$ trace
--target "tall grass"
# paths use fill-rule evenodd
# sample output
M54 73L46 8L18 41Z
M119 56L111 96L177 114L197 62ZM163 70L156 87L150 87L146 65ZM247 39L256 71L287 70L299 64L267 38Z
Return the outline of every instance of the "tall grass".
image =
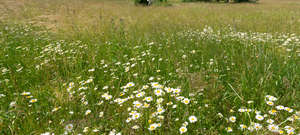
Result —
M123 1L77 1L51 1L47 4L40 1L27 1L25 5L17 8L13 11L7 10L3 11L9 16L0 26L0 134L39 134L46 133L65 134L132 134L276 134L282 131L286 134L292 132L299 133L299 125L300 51L300 36L295 34L298 24L292 16L300 13L294 9L297 5L284 4L278 12L273 12L278 5L272 5L262 2L259 6L247 5L207 4L209 3L175 5L171 7L137 7ZM293 21L290 26L286 21L271 21L275 20L284 20L283 15L289 21ZM255 19L265 18L258 27ZM268 128L277 125L281 128L276 131ZM246 125L248 129L240 130L240 124ZM152 101L145 101L144 97L153 97ZM156 91L161 89L164 94L160 96ZM245 8L251 13L242 10L238 13L233 12ZM192 116L197 117L196 121L189 120ZM186 133L178 129L187 127ZM139 101L143 107L139 107L135 101ZM274 120L274 125L270 124L269 119ZM35 18L36 14L45 18ZM150 130L151 126L155 126L155 130ZM215 18L225 18L219 21ZM165 110L159 112L159 107ZM131 117L139 115L137 119ZM264 116L262 120L257 116ZM31 24L27 21L36 21ZM168 88L173 88L171 93ZM203 12L209 9L209 13ZM285 106L282 110L280 105Z

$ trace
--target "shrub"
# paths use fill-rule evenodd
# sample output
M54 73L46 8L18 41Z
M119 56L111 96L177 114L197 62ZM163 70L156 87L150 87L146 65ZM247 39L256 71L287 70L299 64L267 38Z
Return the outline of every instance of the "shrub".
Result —
M197 1L202 2L222 2L229 3L231 1L236 2L234 3L247 2L255 2L258 0L181 0L184 2L199 2Z
M141 5L150 5L152 0L134 0L135 4L138 5L138 4Z
M148 6L155 2L167 2L167 0L134 0L136 5L147 5Z

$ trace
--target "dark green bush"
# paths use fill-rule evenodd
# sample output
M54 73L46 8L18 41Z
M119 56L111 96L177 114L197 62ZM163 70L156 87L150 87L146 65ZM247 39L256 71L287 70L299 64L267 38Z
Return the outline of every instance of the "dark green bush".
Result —
M223 2L227 3L231 2L231 1L236 3L245 2L255 2L258 0L181 0L184 2Z
M155 2L167 2L167 0L134 0L136 5L148 5L148 6L154 3Z
M146 0L134 0L135 4L138 5L150 5L151 4L150 1Z

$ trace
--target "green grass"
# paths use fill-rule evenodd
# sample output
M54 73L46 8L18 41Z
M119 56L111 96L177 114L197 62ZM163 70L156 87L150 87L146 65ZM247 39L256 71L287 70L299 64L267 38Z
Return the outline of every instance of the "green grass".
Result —
M291 25L285 22L271 21L277 19L284 20L279 16L293 17L287 13L300 14L291 7L298 5L285 3L280 11L273 12L278 5L273 5L268 1L263 1L257 5L230 4L234 9L222 4L214 4L200 3L194 5L173 3L171 7L154 6L149 8L139 7L134 7L125 1L95 1L91 0L86 3L80 0L71 2L64 8L60 7L60 17L55 21L44 24L29 24L35 16L54 12L55 5L62 4L57 1L48 4L30 1L14 11L5 10L7 20L0 22L0 134L39 134L47 132L58 134L108 134L114 130L123 134L180 134L179 128L188 122L186 134L276 134L268 130L267 119L273 119L278 126L287 134L283 127L288 125L294 128L294 133L299 133L300 83L300 38L292 28L299 26L296 22ZM233 23L228 28L226 21L213 23L216 18L225 17L229 21L238 16L238 13L220 15L221 8L233 12L242 7L253 9L258 7L258 11L250 10L249 16L242 17L242 22ZM151 84L156 81L164 87L180 88L181 92L177 94L166 93L162 96L156 96ZM148 108L133 108L133 102L138 101L144 103L143 98L151 95L153 99ZM99 10L103 16L98 23L93 21L95 13L85 7L92 4L103 4L101 8L91 7L91 9ZM251 122L260 123L263 127L258 131L243 130L238 129L240 124L251 125ZM261 115L268 114L262 121L256 120L254 111L241 113L237 110L244 108L261 111ZM211 10L212 15L205 14L199 15L195 12L202 6L219 9L215 11ZM127 123L126 119L130 117L129 112L135 110L141 115L137 120L133 120ZM266 104L267 94L278 98L273 107ZM271 22L271 25L256 25L256 18L267 17L264 23ZM194 20L184 19L202 16L207 20L197 25ZM160 106L166 110L159 116L151 116ZM158 127L153 131L148 131L149 126L154 123L160 123L162 127ZM190 100L190 104L185 104L176 98L182 96ZM117 98L128 98L121 106L117 102ZM188 118L193 115L198 119L195 123L191 123ZM141 92L146 92L142 98L135 97L129 98ZM275 109L278 104L289 108L282 110ZM236 116L236 122L231 122L227 119L232 116ZM129 82L133 82L136 86L124 88ZM273 109L279 111L273 116L268 112ZM126 12L113 11L116 8L127 9ZM174 16L179 8L184 15ZM105 93L112 95L111 99L105 100ZM57 24L54 28L48 29L50 24ZM70 124L74 127L69 130L65 127ZM264 12L269 14L259 15L255 12ZM230 133L226 132L228 127L234 130ZM292 117L294 121L287 121L288 117ZM105 15L108 11L112 11L110 16ZM37 99L37 102L29 103L33 99ZM158 102L159 97L163 99L162 103ZM38 13L37 7L43 7ZM87 109L92 112L86 115ZM139 129L131 129L137 125ZM154 14L147 13L150 9ZM291 107L293 112L287 112ZM165 14L158 12L165 10ZM146 84L149 88L143 89ZM99 116L102 111L104 116ZM246 10L240 12L245 14ZM28 95L23 94L30 91ZM59 1L65 3L69 1Z

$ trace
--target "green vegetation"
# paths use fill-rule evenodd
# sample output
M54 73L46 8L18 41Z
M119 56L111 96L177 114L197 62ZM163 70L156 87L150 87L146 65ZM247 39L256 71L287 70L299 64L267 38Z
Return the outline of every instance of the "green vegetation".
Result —
M300 103L300 59L299 12L300 3L296 1L274 1L263 0L258 4L224 4L202 3L181 3L181 1L169 1L174 6L166 7L154 5L150 7L136 6L130 1L65 0L15 1L4 0L0 2L0 53L0 134L74 134L167 134L187 134L191 135L198 134L299 134Z

